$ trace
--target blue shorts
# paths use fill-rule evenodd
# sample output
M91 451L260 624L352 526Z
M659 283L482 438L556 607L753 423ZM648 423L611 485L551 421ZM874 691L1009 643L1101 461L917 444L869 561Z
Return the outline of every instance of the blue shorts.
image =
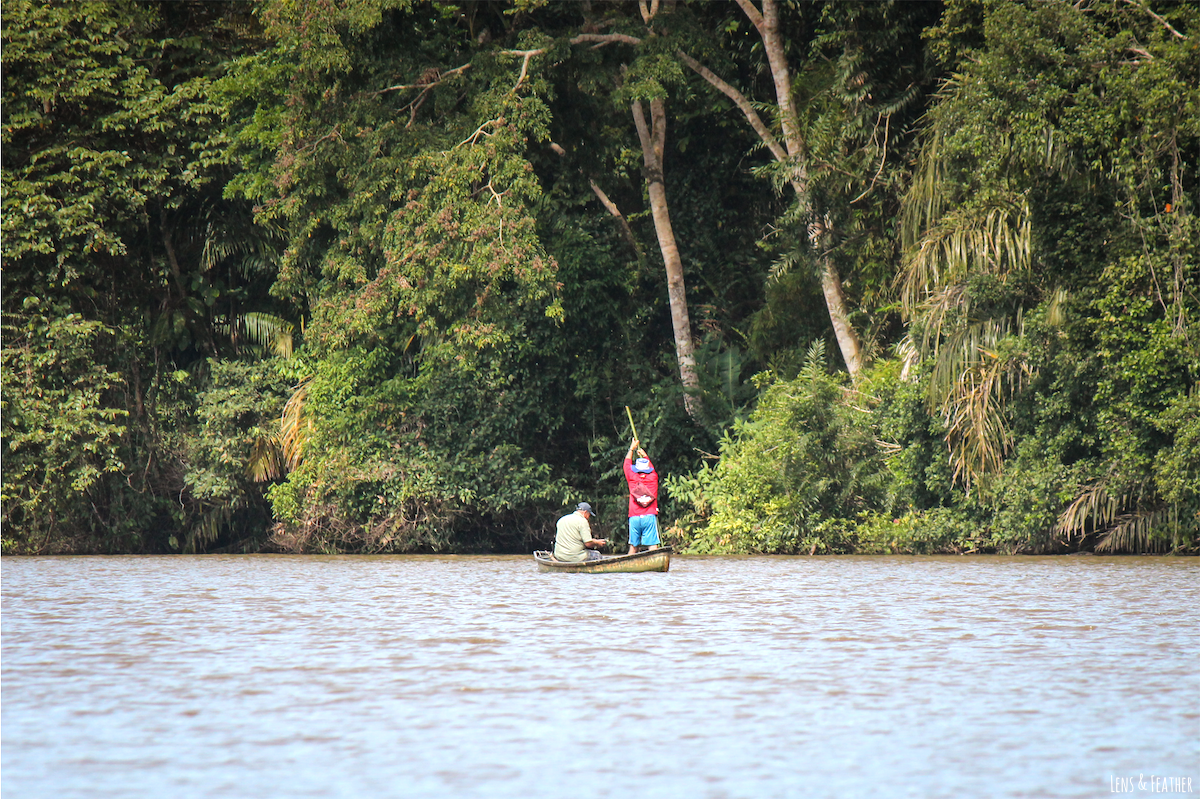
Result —
M659 545L659 539L656 515L647 515L633 516L629 517L629 525L630 531L629 540L630 546L649 545Z

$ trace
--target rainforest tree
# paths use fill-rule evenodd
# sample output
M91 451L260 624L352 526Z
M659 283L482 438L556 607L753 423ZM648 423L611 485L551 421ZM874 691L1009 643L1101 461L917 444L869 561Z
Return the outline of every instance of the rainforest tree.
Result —
M602 533L619 540L627 405L671 487L662 507L670 541L710 552L1196 551L1198 535L1197 169L1200 68L1195 4L1132 0L1118 4L992 0L899 3L399 0L37 4L13 0L3 16L3 515L5 552L280 550L306 552L523 551L544 543L560 510L583 498L601 507Z
M3 64L4 120L3 133L4 517L6 541L20 550L166 550L187 545L199 531L215 529L206 519L212 507L187 495L185 447L196 391L205 384L207 359L233 354L234 346L220 331L252 289L256 261L247 250L264 237L250 229L248 215L222 200L214 147L219 147L221 111L206 98L206 87L225 55L240 47L250 29L238 6L218 3L176 3L163 15L159 4L126 2L74 4L5 3Z
M940 25L929 32L933 49L951 69L921 130L916 172L903 201L905 252L896 287L908 327L896 380L874 378L845 401L869 410L895 482L892 497L877 500L860 522L832 526L824 544L850 540L887 549L925 547L936 528L934 548L1041 552L1083 546L1112 551L1195 548L1198 524L1192 469L1176 470L1190 448L1196 419L1185 411L1196 391L1200 356L1196 343L1195 157L1200 148L1196 113L1195 8L1171 7L1164 16L1141 4L1100 8L1058 3L950 3ZM731 443L707 493L710 508L722 508L741 492L735 474L747 443ZM907 383L923 386L926 412L915 412ZM754 550L762 546L736 537L717 545ZM935 436L944 441L942 458L930 446ZM740 516L764 515L753 502ZM764 435L753 426L743 436Z

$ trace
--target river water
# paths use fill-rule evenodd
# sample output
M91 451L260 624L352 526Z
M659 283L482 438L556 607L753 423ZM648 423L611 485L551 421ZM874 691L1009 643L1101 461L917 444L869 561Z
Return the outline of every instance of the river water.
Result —
M541 575L529 557L210 557L3 558L0 785L4 799L94 797L748 797L1080 797L1200 789L1200 561L1187 558L856 558L675 558L669 574Z

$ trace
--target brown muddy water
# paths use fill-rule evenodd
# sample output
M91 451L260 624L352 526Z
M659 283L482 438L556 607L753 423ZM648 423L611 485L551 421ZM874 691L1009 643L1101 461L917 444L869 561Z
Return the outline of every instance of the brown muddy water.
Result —
M1193 558L935 558L674 558L669 574L541 575L530 557L208 557L8 558L2 559L0 786L4 799L96 797L748 797L1073 797L1200 792L1200 561Z

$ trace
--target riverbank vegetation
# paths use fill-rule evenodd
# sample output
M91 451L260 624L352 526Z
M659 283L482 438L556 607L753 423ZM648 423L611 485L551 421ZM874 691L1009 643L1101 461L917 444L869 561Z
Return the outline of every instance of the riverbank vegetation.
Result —
M618 1L103 2L53 5L6 0L3 18L3 552L524 552L548 542L555 518L582 498L597 506L603 533L622 539L628 405L666 484L660 520L668 542L695 553L1200 552L1200 24L1196 3L975 0L892 3Z

